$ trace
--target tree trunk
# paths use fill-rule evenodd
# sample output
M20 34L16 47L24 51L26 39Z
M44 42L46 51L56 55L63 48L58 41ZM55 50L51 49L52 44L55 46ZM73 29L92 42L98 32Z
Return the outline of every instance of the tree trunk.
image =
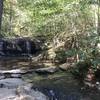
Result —
M0 0L0 34L1 36L1 32L2 20L3 8L3 0Z
M13 0L10 0L10 9L9 13L10 11L9 18L9 34L12 35L12 20L13 16L12 11L13 4Z
M97 32L98 30L98 34L100 37L100 12L99 8L100 4L100 1L98 0L98 27Z

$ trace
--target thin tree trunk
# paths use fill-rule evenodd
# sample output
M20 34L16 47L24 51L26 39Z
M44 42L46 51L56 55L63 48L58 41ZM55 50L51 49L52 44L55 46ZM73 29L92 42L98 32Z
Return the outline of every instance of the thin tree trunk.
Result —
M100 10L99 9L100 1L98 0L98 27L97 32L98 30L98 34L100 37Z
M0 34L1 36L1 32L2 20L3 8L3 0L0 0Z
M9 34L12 35L12 20L13 16L12 13L12 9L13 5L12 4L12 0L10 0L10 8L9 21Z
M99 48L99 53L100 51L100 41L99 43L100 39L100 12L99 7L100 9L99 5L100 7L100 0L98 0L98 4L97 2L98 6L98 26L97 30L98 36L97 48Z

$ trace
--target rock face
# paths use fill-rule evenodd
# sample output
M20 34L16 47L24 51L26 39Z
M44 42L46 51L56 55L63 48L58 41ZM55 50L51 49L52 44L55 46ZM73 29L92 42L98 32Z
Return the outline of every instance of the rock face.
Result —
M39 39L31 39L30 37L26 37L20 38L22 37L16 37L18 38L7 39L9 38L4 38L0 39L0 56L20 56L25 55L34 54L42 50L41 45L43 44L41 40Z
M51 73L51 74L59 70L58 69L57 67L48 67L46 68L40 68L35 70L35 72L42 74Z
M48 97L41 93L41 92L33 90L32 88L32 84L27 83L20 79L16 78L8 78L10 79L6 79L0 80L0 86L1 84L0 89L0 100L49 100Z

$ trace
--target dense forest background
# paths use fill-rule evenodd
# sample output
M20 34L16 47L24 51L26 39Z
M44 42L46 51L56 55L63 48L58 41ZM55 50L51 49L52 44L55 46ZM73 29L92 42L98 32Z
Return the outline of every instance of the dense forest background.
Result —
M22 36L30 36L39 35L37 34L48 36L48 35L52 37L64 36L65 38L69 35L77 34L83 34L81 33L87 34L92 33L90 34L97 33L97 29L99 25L99 13L100 15L99 8L99 1L95 0L85 0L87 1L79 0L38 0L4 0L3 14L2 23L2 34L5 36L13 36L17 35Z

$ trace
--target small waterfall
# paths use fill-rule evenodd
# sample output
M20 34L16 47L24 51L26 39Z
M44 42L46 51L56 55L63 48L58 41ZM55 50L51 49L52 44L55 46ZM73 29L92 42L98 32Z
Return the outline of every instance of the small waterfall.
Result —
M4 47L3 49L4 42L2 40L0 43L0 55L4 55L3 51Z
M18 38L16 39L11 39L13 40L8 39L4 39L2 40L1 38L0 43L0 56L18 56L27 55L31 57L34 53L35 54L41 50L40 43L39 45L38 41L25 38L26 39L22 38Z
M29 41L26 41L26 46L27 54L30 55L31 53L31 46Z

